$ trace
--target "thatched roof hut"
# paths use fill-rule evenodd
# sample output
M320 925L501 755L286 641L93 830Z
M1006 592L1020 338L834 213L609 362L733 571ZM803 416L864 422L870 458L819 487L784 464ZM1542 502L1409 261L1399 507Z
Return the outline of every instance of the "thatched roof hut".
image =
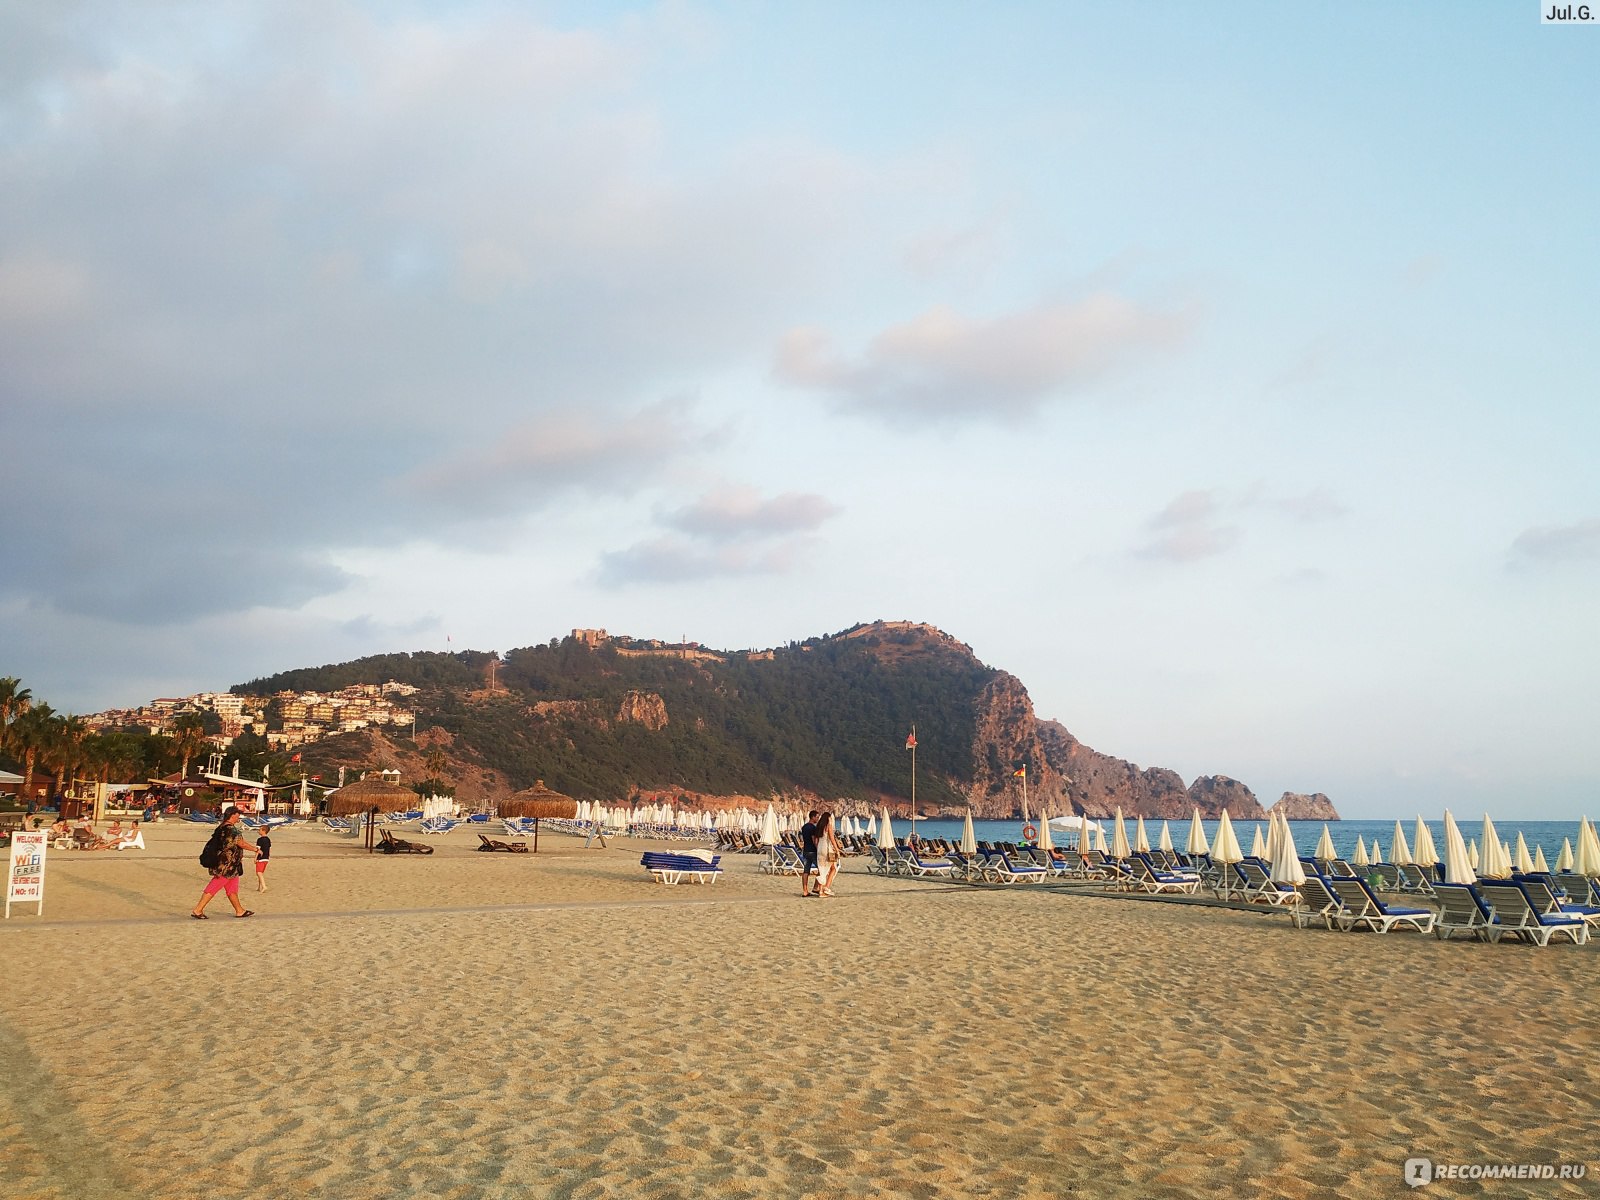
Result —
M392 781L374 777L350 783L330 793L328 797L328 810L331 815L344 816L368 812L374 807L383 812L401 812L420 807L420 797L410 789Z
M572 798L548 788L541 778L534 786L515 793L498 804L498 815L505 817L576 818L577 802Z

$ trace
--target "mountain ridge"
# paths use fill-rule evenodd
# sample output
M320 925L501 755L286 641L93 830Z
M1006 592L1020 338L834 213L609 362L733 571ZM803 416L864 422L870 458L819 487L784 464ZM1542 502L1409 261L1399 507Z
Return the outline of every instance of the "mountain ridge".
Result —
M1021 815L1023 766L1030 813L1143 816L1167 819L1227 812L1236 819L1265 819L1265 810L1248 786L1223 774L1200 776L1188 785L1171 769L1140 766L1084 745L1059 721L1038 718L1019 678L980 662L969 646L936 627L907 621L878 621L767 650L715 651L691 642L666 644L588 630L500 655L477 651L388 655L284 672L233 687L233 692L260 694L295 688L386 682L379 674L416 686L416 739L388 736L381 751L358 751L362 734L336 734L303 747L308 765L349 765L364 752L421 761L425 750L444 755L443 779L468 785L461 798L488 801L539 780L580 799L604 800L687 796L703 804L761 801L773 796L909 809L912 757L903 746L913 725L918 731L916 791L919 812L1001 818Z

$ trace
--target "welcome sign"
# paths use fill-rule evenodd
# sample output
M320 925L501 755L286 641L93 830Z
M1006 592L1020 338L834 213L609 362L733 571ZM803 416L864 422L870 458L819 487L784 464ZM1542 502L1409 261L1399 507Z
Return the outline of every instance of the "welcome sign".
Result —
M13 834L9 863L5 909L5 918L9 919L12 904L37 903L37 915L42 915L45 865L48 834L44 832L18 832Z

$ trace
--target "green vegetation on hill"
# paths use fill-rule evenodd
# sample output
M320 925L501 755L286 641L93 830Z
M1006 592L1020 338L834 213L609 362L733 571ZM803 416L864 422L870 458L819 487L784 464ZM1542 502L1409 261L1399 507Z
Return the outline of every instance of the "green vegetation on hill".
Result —
M910 790L910 763L904 740L914 723L918 734L918 799L931 804L958 798L948 785L972 780L977 696L993 673L963 649L916 632L889 631L821 639L776 650L770 660L729 654L724 661L621 653L616 642L593 648L573 637L509 651L495 669L495 691L483 692L490 655L480 653L387 655L277 675L234 688L235 692L320 691L392 679L417 686L418 729L437 725L454 735L453 758L475 760L504 772L519 788L540 780L577 798L617 801L640 789L668 788L709 793L762 795L801 787L829 797L905 796ZM662 697L668 717L665 727L653 730L617 715L632 692Z

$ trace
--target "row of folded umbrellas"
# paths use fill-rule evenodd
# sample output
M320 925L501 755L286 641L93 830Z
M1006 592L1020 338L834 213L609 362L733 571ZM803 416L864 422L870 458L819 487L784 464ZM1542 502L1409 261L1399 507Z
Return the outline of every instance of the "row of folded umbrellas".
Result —
M1549 871L1542 846L1530 851L1520 830L1512 844L1500 838L1488 813L1483 817L1482 838L1466 839L1450 811L1443 813L1445 851L1441 857L1427 822L1419 815L1409 842L1401 822L1396 820L1387 861L1396 865L1414 864L1428 870L1443 862L1446 881L1470 883L1480 877L1507 878L1514 872ZM781 811L770 801L762 813L748 808L692 813L662 803L631 808L580 802L576 819L618 829L641 825L706 831L733 830L756 834L763 844L776 845L786 833L798 831L804 819L799 812ZM1088 818L1046 817L1039 824L1038 844L1042 850L1055 849L1052 829L1059 830L1081 850L1095 849L1120 860L1153 849L1142 816L1137 817L1131 840L1120 807L1113 818L1109 843L1103 828ZM1271 813L1266 834L1257 823L1250 855L1269 863L1274 882L1303 883L1304 873L1287 819ZM1215 836L1208 838L1197 807L1192 816L1184 851L1228 865L1246 858L1228 813L1223 810ZM1586 818L1580 821L1576 848L1565 838L1554 869L1600 877L1600 837ZM886 807L863 822L848 814L838 819L839 833L871 838L884 850L896 845L892 820ZM1357 867L1385 862L1379 839L1373 836L1370 854L1360 837L1352 862ZM1312 857L1323 861L1337 858L1326 823ZM960 847L965 854L977 852L971 810L965 818ZM1167 820L1163 820L1155 846L1168 852L1176 849Z

